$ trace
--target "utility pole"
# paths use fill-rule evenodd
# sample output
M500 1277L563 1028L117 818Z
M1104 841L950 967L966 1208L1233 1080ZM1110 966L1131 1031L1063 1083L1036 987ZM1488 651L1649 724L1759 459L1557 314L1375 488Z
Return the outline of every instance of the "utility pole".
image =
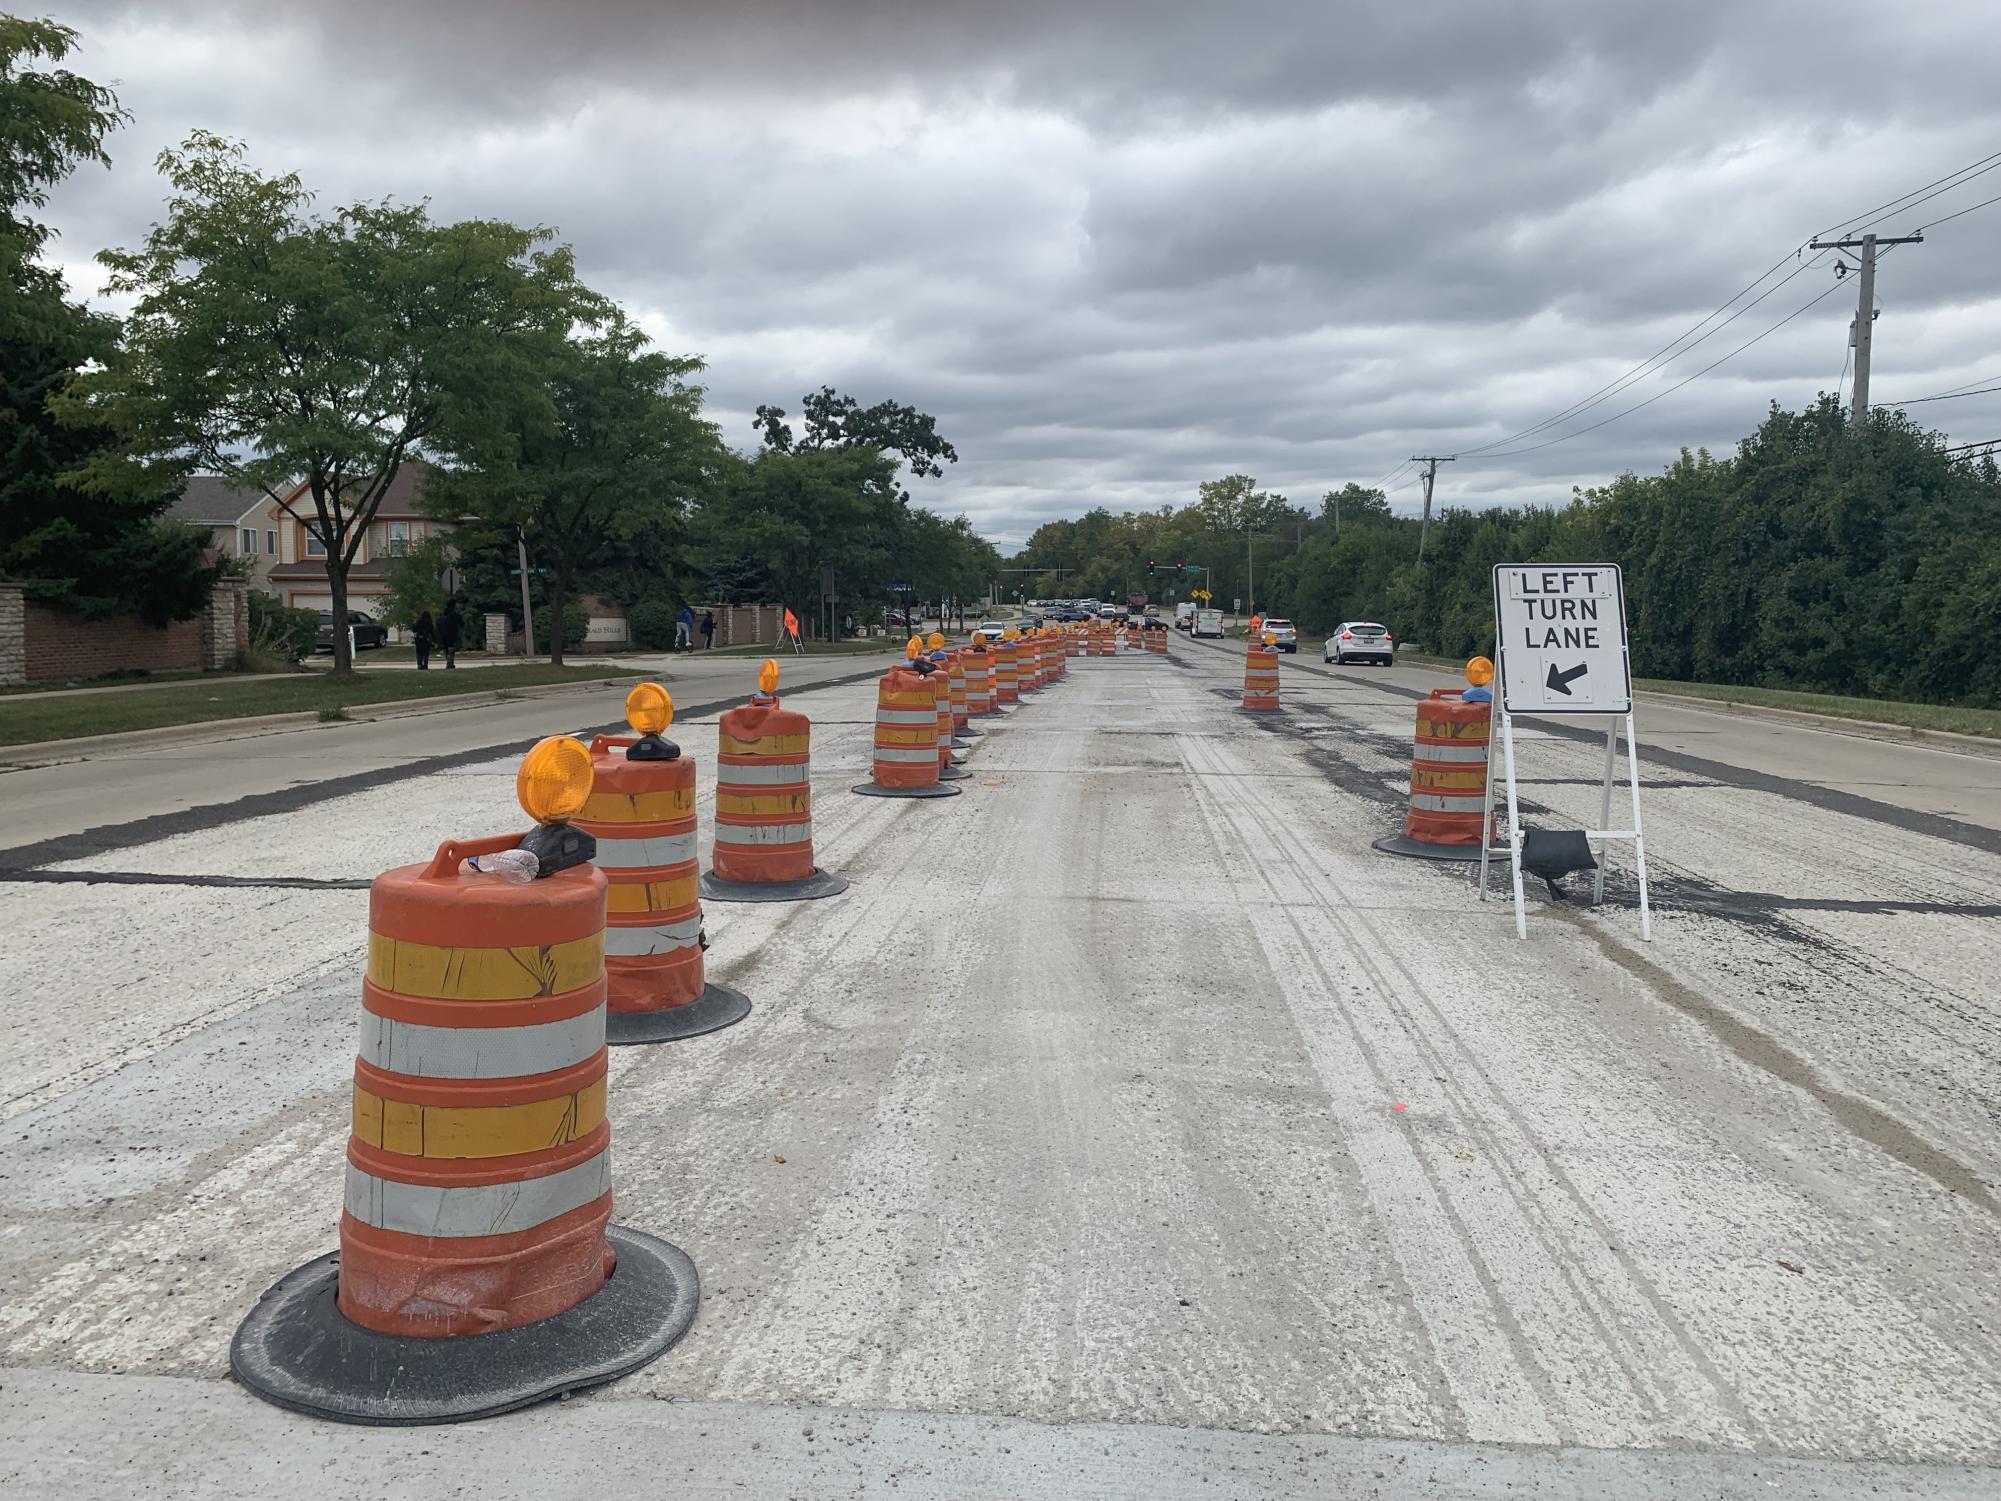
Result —
M521 578L522 605L524 618L524 656L531 657L535 656L535 641L530 588L530 578L524 533L521 528L517 527L517 553Z
M1880 238L1873 234L1866 234L1858 238L1810 242L1809 247L1814 249L1859 250L1858 309L1854 326L1855 355L1854 362L1855 374L1850 425L1859 427L1866 421L1869 409L1869 383L1873 338L1875 270L1878 250L1888 246L1923 243L1922 235L1894 238Z
M1433 492L1437 467L1440 462L1452 462L1456 456L1412 456L1411 462L1428 464L1424 482L1424 491L1419 548L1417 563L1421 567L1423 560L1432 508Z

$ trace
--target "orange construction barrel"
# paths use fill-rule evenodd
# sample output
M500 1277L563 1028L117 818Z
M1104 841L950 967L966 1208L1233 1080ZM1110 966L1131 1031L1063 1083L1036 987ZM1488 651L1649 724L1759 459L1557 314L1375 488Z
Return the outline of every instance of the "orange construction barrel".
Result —
M1373 847L1391 853L1439 860L1476 861L1480 856L1487 781L1492 704L1462 702L1459 690L1435 690L1417 705L1408 809L1403 834L1374 841ZM1490 826L1487 832L1490 847L1506 857Z
M847 878L819 869L815 862L811 816L810 720L800 713L783 709L774 691L762 690L745 706L725 712L720 718L715 829L711 868L701 879L701 896L711 900L764 902L815 899L847 890Z
M1241 708L1248 711L1275 711L1281 708L1279 693L1279 655L1274 647L1252 642L1247 651L1243 696Z
M702 1035L740 1021L752 1007L742 992L707 981L705 969L706 938L699 889L695 762L671 742L650 736L596 736L591 745L595 777L589 800L573 823L596 839L595 863L610 881L605 946L608 995L607 1040L614 1045L670 1041Z
M231 1368L252 1392L285 1408L358 1424L410 1425L480 1418L603 1382L653 1361L692 1323L699 1295L694 1265L674 1246L613 1224L606 1089L604 936L607 878L587 861L517 885L497 874L461 873L461 860L520 847L521 835L442 844L431 862L386 871L371 886L367 965L338 1251L296 1269L270 1289L235 1334Z
M957 795L961 789L940 784L940 702L934 683L940 673L921 674L914 665L899 664L889 669L879 681L871 780L852 789L862 795L907 798L933 798ZM949 698L945 699L944 732L949 742Z

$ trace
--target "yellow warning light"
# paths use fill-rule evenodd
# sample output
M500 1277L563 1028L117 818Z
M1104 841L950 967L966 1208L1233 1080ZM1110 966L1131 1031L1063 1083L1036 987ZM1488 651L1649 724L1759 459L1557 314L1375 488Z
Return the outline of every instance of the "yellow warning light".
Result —
M930 650L944 649L946 640L942 632L934 631L927 637L926 644Z
M641 735L658 735L673 722L673 706L670 694L662 685L652 682L643 682L634 687L626 697L625 716L630 727Z
M1270 647L1276 645L1276 637L1274 632L1265 632L1262 637L1263 645Z
M907 660L914 660L921 654L923 647L921 639L914 634L906 643L905 652Z
M1465 670L1466 679L1471 686L1485 687L1491 684L1494 678L1495 670L1494 663L1486 656L1476 656L1468 661Z
M1011 628L1003 632L1001 639L1006 642L1013 642L1020 638L1020 631Z
M779 664L775 658L766 658L761 666L758 678L759 688L766 693L776 692L779 680Z
M567 736L554 736L538 742L522 760L517 775L517 798L522 807L539 825L566 821L581 811L591 792L594 776L590 752L581 741Z

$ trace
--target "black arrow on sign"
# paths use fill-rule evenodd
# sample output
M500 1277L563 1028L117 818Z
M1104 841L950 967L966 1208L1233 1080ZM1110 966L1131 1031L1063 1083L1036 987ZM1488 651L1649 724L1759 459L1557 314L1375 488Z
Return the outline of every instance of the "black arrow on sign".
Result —
M1550 667L1545 685L1551 690L1569 697L1571 692L1569 684L1587 673L1588 664L1582 664L1560 673L1553 663Z

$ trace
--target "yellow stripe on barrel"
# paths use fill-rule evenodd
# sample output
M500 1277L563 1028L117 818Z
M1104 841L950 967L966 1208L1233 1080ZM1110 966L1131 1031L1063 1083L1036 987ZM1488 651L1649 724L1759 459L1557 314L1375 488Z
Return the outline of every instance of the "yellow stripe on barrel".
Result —
M691 906L698 900L699 877L693 873L684 877L647 882L612 881L607 894L608 912L618 914L674 911Z
M476 1001L521 999L576 990L601 978L605 970L602 932L552 945L499 948L455 948L401 940L370 931L367 977L382 989L414 997Z
M357 1140L398 1155L434 1159L478 1159L508 1156L561 1145L586 1136L605 1121L606 1082L601 1078L577 1091L541 1100L502 1106L450 1106L384 1099L356 1084L353 1091L352 1132Z
M802 755L810 752L810 734L773 735L744 740L725 732L719 735L719 753L724 755L767 756ZM719 777L725 775L725 771L719 771Z
M611 823L660 822L693 816L695 809L695 789L687 788L629 794L625 793L595 792L588 798L578 819L584 822Z

